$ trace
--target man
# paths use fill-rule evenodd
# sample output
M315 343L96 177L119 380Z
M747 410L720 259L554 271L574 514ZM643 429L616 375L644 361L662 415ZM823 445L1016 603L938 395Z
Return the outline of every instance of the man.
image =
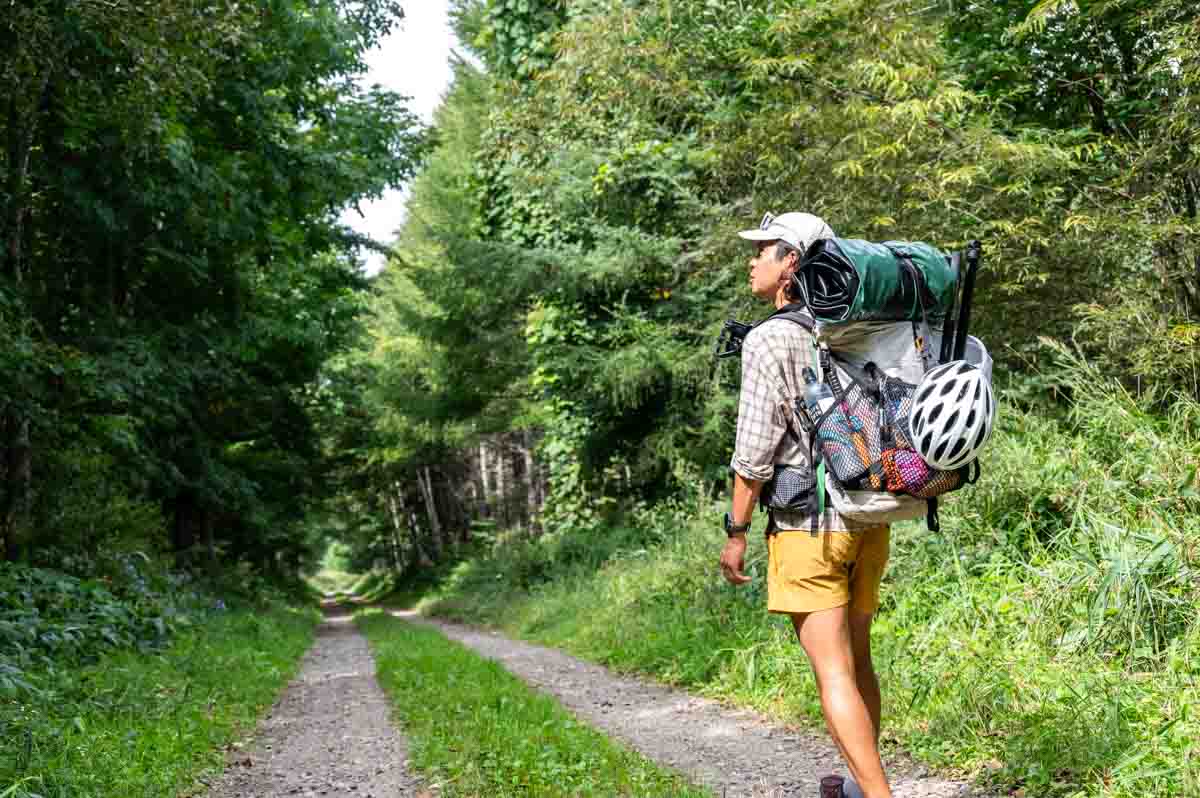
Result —
M870 654L870 625L879 603L879 585L888 556L889 527L858 528L827 508L814 532L809 514L772 511L768 527L768 611L790 615L797 636L813 668L828 729L846 760L853 779L867 798L890 798L891 793L879 756L880 693ZM746 538L755 504L765 482L772 477L777 464L809 468L809 438L793 418L794 400L804 394L803 368L810 367L819 374L811 334L797 323L780 319L759 324L747 336L742 347L742 378L735 450L731 463L734 476L732 507L725 521L728 539L719 562L726 579L737 586L751 580L743 573ZM755 243L756 253L749 262L751 293L781 309L789 303L787 288L803 254L814 241L834 237L831 229L821 218L805 213L787 213L777 217L767 214L757 230L742 231L738 235Z

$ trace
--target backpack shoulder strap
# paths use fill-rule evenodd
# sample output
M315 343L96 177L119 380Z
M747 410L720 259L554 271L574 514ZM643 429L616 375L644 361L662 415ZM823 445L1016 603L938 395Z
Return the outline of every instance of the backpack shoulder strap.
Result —
M776 319L783 319L798 324L815 336L815 321L802 303L793 303L776 310L759 324Z
M772 314L755 325L756 327L768 321L780 319L796 323L808 331L813 337L815 342L815 322L803 304L797 303L792 303L776 310ZM787 432L797 443L801 440L800 436L793 428L789 420L787 427Z

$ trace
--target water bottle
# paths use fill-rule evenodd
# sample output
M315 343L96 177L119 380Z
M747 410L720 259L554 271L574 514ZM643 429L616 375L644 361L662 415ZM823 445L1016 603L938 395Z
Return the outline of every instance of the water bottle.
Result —
M816 375L812 368L804 367L802 374L806 384L804 398L806 409L811 420L815 425L835 402L834 394L828 385L817 380Z

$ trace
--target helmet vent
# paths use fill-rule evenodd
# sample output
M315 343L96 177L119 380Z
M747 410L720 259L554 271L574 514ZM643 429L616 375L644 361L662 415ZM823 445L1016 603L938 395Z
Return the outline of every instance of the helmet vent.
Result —
M987 436L988 430L986 426L980 427L980 429L976 438L973 448L978 449L982 444Z

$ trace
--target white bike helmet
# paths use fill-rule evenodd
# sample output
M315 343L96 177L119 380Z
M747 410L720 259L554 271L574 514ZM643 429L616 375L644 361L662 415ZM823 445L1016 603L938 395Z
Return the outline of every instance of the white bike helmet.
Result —
M962 359L933 368L923 378L917 388L909 418L909 427L916 450L929 465L939 470L955 470L972 462L990 436L994 425L996 407L991 386L981 369Z

